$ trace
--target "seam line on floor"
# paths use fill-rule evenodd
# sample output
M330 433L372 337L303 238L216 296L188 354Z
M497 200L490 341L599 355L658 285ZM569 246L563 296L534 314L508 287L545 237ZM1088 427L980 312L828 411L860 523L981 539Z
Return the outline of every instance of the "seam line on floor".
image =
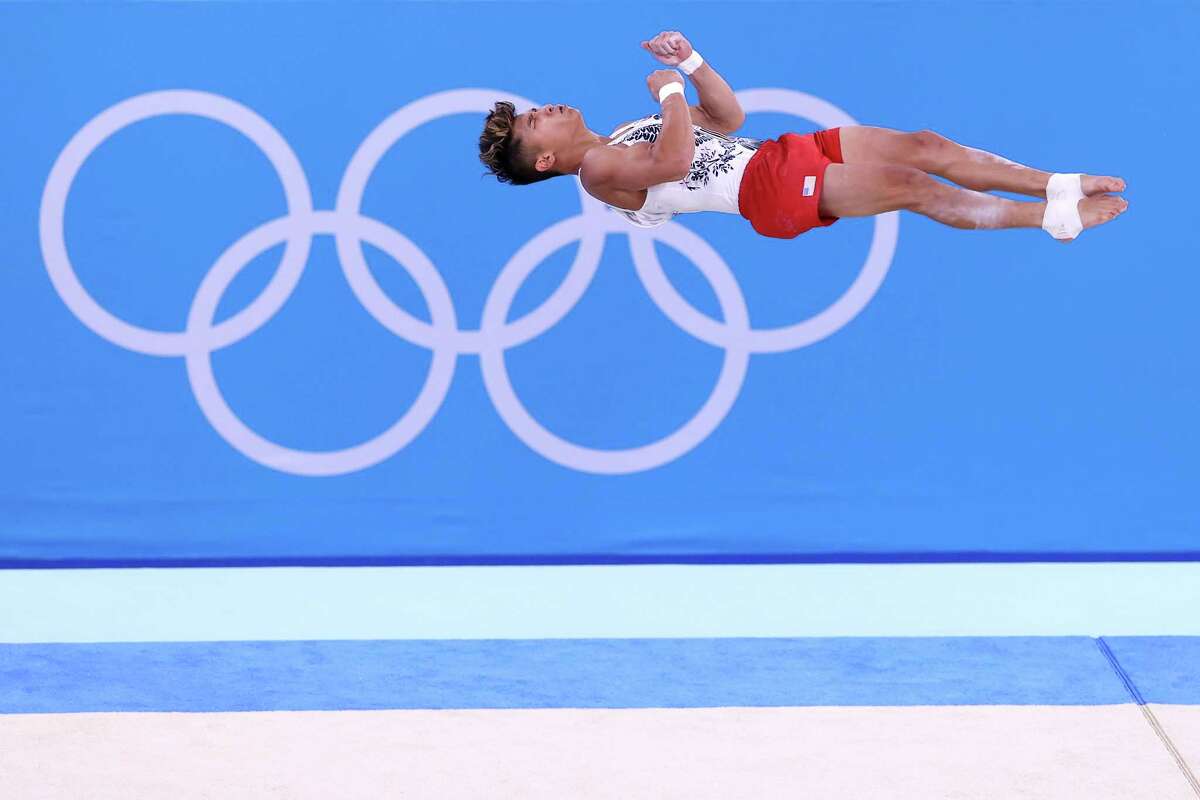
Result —
M1122 666L1103 637L1094 637L1097 646L1125 687L1127 691L1138 706L1147 722L1174 760L1196 796L1200 799L1200 783L1149 706L1145 701L1132 679Z

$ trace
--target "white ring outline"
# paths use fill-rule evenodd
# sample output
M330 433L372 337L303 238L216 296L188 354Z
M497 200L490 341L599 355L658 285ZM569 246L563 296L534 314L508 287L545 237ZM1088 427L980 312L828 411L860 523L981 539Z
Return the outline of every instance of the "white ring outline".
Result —
M246 106L216 94L187 90L167 90L141 94L118 103L97 115L72 137L53 165L44 190L40 210L39 232L45 265L52 283L65 304L86 326L106 340L139 353L161 356L182 356L191 348L187 333L149 330L126 322L99 305L83 287L67 255L64 233L65 207L71 186L84 162L108 137L137 122L164 115L189 115L207 118L227 125L250 139L268 157L282 184L289 214L304 216L312 212L311 195L303 169L288 143L267 121ZM308 259L311 239L288 239L278 270L251 304L202 334L216 346L225 346L250 335L274 315L291 294Z
M450 114L489 112L497 100L508 100L519 108L537 105L527 99L498 90L480 89L464 89L439 92L414 101L391 114L368 135L352 157L339 186L336 207L342 214L359 214L367 182L382 158L399 139L421 125ZM602 257L605 233L598 225L586 231L567 275L551 295L539 307L491 334L500 336L504 347L512 347L530 341L558 323L574 306L586 291ZM372 276L358 243L340 235L336 240L339 258L354 293L385 327L414 343L432 348L437 334L427 323L414 317L390 299ZM467 331L453 331L453 346L462 354L478 353L495 343L483 341L481 330ZM609 216L602 203L586 192L576 179L583 213L602 221ZM511 259L518 261L530 257L527 243Z
M329 476L360 470L389 458L420 434L438 411L451 385L458 354L444 345L435 347L426 381L410 409L386 431L362 444L334 451L309 451L284 447L262 437L239 419L222 396L211 365L211 348L197 347L186 352L187 375L199 407L219 435L250 459L282 471L309 476ZM250 231L223 253L206 276L195 297L188 316L188 332L209 330L222 295L235 278L258 255L303 229L310 238L315 233L350 235L373 243L408 269L404 255L412 246L400 233L382 223L360 216L349 217L326 211L304 217L284 216ZM421 292L437 329L456 328L453 304L448 291L434 265L422 256L410 273Z
M876 294L888 272L898 240L899 212L893 211L875 216L872 240L865 260L855 281L828 307L805 320L774 328L750 328L748 346L752 353L759 354L783 352L803 347L826 338L842 328L858 315ZM745 334L740 330L729 331L728 326L701 313L683 298L667 278L651 241L644 237L631 236L629 241L632 258L648 289L653 286L651 295L673 322L696 338L718 347ZM783 89L751 89L737 92L739 102L747 113L784 113L802 117L827 128L857 125L856 121L843 110L820 98L801 92Z
M480 352L480 364L486 389L497 411L513 433L535 452L560 465L595 474L624 474L648 470L672 461L695 447L717 428L738 397L748 368L750 353L744 342L723 345L725 356L717 382L708 399L692 418L673 432L652 443L625 449L595 449L572 443L552 433L533 418L516 395L505 365L505 348L498 342ZM670 222L653 230L630 234L661 240L685 252L704 247L716 268L709 274L703 259L695 262L714 289L728 326L734 330L749 331L749 316L741 291L731 271L720 256L700 237L677 223ZM486 335L501 327L519 288L538 262L521 264L513 260L497 279L485 305L481 329ZM586 228L587 218L578 214L555 225L539 236L558 235L558 228ZM605 222L612 232L622 232L626 224L614 214Z

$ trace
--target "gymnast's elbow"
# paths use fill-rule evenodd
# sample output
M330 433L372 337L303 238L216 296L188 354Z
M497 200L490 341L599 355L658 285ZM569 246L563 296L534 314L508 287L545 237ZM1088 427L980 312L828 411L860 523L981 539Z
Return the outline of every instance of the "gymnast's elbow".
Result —
M694 153L694 145L685 153L666 154L661 152L657 154L661 168L670 180L682 180L690 172Z
M744 112L739 107L738 116L725 118L719 121L718 126L718 132L726 135L735 133L744 125L746 117Z
M689 173L691 169L691 158L689 157L688 159L678 162L673 165L673 180L683 180Z

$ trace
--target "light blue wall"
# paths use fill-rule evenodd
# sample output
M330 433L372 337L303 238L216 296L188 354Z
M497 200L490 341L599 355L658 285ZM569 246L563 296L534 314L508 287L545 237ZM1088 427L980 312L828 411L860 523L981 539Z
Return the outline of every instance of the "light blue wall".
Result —
M1200 556L1197 486L1197 239L1191 181L1200 171L1195 140L1200 8L1194 4L941 3L545 4L535 3L0 5L2 188L0 195L0 416L0 564L379 563L1185 558ZM292 187L306 182L315 210L333 210L348 165L370 133L402 107L431 116L383 154L365 186L361 212L399 235L371 227L367 259L386 296L424 321L430 315L413 279L375 246L405 251L433 294L444 283L441 332L477 330L500 273L524 245L581 210L574 178L516 189L481 176L478 97L510 96L576 105L596 132L656 109L643 81L658 65L637 43L663 29L681 29L738 93L783 89L796 110L821 99L863 124L936 131L1042 169L1124 175L1130 212L1064 247L1040 231L960 232L905 213L879 289L829 337L781 353L744 352L750 337L731 334L746 371L728 378L730 409L680 451L623 456L624 474L603 474L559 463L518 439L494 407L475 352L444 345L439 369L449 388L405 446L326 460L239 452L193 399L205 334L173 340L192 360L131 350L154 336L113 343L80 322L49 278L60 267L42 208L56 159L101 111L150 92L190 89L240 104L239 119L259 117ZM269 159L245 137L211 119L172 114L142 120L99 142L69 186L62 237L74 272L98 306L141 328L181 332L219 257L245 234L287 213L284 191ZM258 330L213 345L213 374L229 407L257 435L293 450L338 451L377 437L410 409L426 381L431 352L377 323L347 286L331 235L316 235L294 291ZM724 350L691 336L656 307L635 272L624 227L607 234L592 283L558 324L503 353L514 389L531 416L560 438L594 450L634 448L665 438L700 410L722 371ZM789 326L825 310L855 282L877 229L873 220L847 220L788 242L758 237L740 216L677 217L677 239L654 246L670 280L704 314L721 317L717 293L675 245L701 252L727 300L740 292L754 328ZM538 308L567 274L578 247L564 239L517 293L510 321ZM237 318L277 272L282 245L255 258L219 299L217 319ZM825 125L780 110L750 113L741 134L763 138ZM180 94L133 101L146 113L169 110ZM598 246L602 224L589 217L589 243ZM299 214L279 228L304 228Z

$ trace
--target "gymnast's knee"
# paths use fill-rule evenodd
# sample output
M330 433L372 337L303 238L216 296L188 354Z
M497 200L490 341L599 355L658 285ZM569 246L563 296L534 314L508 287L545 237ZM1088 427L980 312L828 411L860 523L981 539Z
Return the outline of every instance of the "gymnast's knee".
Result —
M951 144L950 140L934 131L926 129L909 133L905 135L912 156L911 163L926 171L932 171L942 167L948 158Z
M897 209L917 210L929 200L936 186L936 181L922 170L915 167L900 165L887 165L884 181Z

